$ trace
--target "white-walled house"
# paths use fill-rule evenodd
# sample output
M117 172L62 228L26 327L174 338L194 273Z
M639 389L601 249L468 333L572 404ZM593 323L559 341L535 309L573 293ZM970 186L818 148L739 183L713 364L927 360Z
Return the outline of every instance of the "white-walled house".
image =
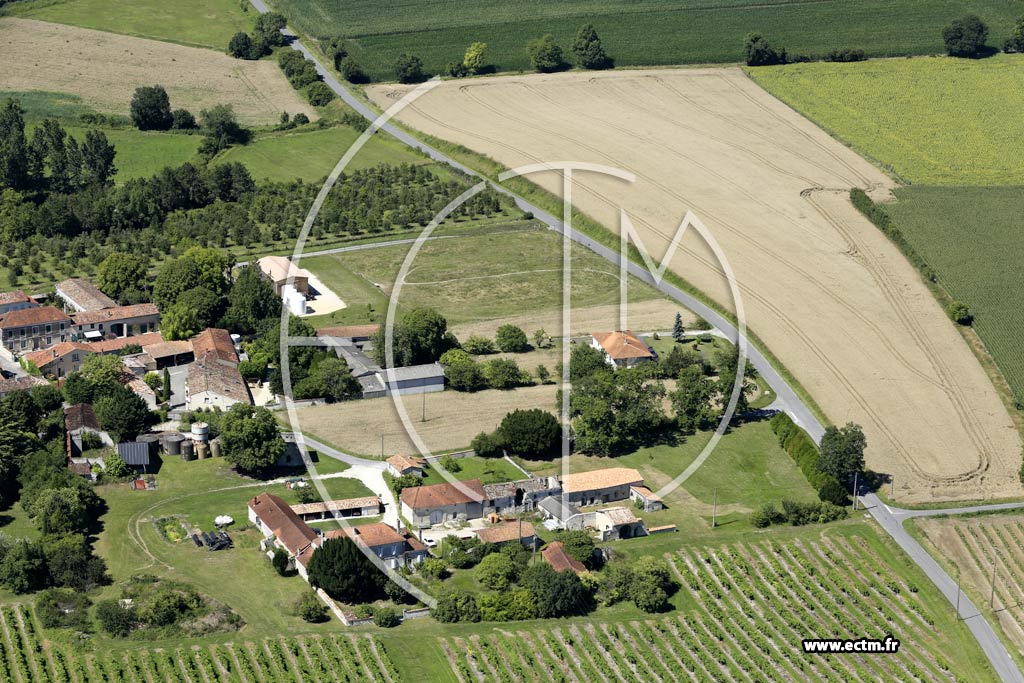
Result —
M611 332L592 332L590 345L603 353L607 362L615 368L634 367L638 364L656 359L656 353L630 330L620 330Z

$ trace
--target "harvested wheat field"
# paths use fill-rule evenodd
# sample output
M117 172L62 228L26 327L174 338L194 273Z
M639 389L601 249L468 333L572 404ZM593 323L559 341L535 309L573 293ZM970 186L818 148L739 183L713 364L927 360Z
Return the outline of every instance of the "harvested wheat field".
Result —
M449 391L399 397L415 430L432 453L468 448L472 438L482 431L493 431L508 412L518 409L542 408L555 412L557 384L518 388L506 391L490 390L474 393ZM384 435L384 455L420 452L404 428L392 397L387 397L297 408L298 426L302 431L350 453L378 457L381 453L381 435ZM422 421L424 403L426 420Z
M857 185L883 197L893 185L889 177L753 84L738 68L717 68L518 76L446 82L403 111L400 120L429 134L457 142L511 167L543 161L583 161L621 167L637 174L635 184L583 172L575 175L574 206L617 232L620 206L626 210L654 256L660 258L687 209L693 211L711 230L727 254L739 279L749 325L813 395L834 423L862 423L869 439L868 467L895 476L898 497L903 502L1019 495L1020 439L1007 412L975 357L906 261L884 236L850 206L847 189ZM727 307L732 308L720 269L692 231L671 263L671 268ZM368 91L379 105L386 105L404 91L400 86L375 86ZM532 176L544 188L560 195L561 178L552 173Z
M39 90L74 94L81 97L84 104L106 113L127 114L135 87L162 84L169 94L172 108L188 108L198 117L201 110L219 104L230 104L241 122L251 124L276 122L282 111L306 113L310 118L316 118L316 112L291 86L275 62L238 60L220 52L64 25L17 18L2 18L0 24L0 90L11 91Z

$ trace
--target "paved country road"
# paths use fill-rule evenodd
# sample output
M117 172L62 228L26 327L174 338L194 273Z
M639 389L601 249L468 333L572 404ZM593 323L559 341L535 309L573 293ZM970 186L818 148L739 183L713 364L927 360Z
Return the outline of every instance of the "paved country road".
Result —
M909 517L959 513L957 509L933 511L911 511L886 508L874 494L860 497L879 523L925 572L952 604L956 603L957 593L956 584L903 527L902 522ZM749 360L778 397L772 407L783 410L818 442L824 433L823 425L761 352L754 346L748 345ZM1024 677L988 623L966 597L960 595L961 614L1003 683L1024 683ZM380 128L408 146L421 151L436 161L447 164L472 177L485 180L497 191L511 198L521 210L530 212L557 232L564 232L564 226L561 220L424 143L389 122ZM734 342L738 339L738 331L729 320L691 295L665 282L657 282L645 268L631 262L627 266L630 273L700 315ZM291 45L313 62L324 81L344 102L370 121L377 120L378 114L357 98L323 67L318 58L287 28L282 32L292 40ZM617 265L620 261L619 253L573 229L568 232L571 239ZM1011 504L958 509L961 513L998 509L1013 509L1024 505ZM249 0L261 14L270 11L263 0Z

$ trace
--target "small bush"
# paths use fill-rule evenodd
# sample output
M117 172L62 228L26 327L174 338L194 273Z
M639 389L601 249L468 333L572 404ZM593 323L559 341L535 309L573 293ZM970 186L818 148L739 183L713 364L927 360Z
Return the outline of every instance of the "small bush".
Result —
M327 607L314 592L310 591L303 594L297 606L297 613L303 620L309 623L322 623L328 621L329 617L329 612Z
M310 85L306 91L307 98L312 105L318 107L325 106L335 99L336 96L329 86L322 82L315 82Z
M394 607L386 606L376 609L373 619L375 625L382 628L391 628L399 626L402 621L402 617Z
M860 49L849 49L837 50L835 49L828 52L824 57L824 61L831 62L858 62L867 60L864 50Z
M344 78L349 82L355 84L361 84L368 83L370 80L362 68L351 56L347 56L341 61L339 70Z
M186 109L180 108L172 111L172 129L179 130L193 130L198 129L198 125L193 114Z
M947 306L947 313L951 320L962 326L970 326L973 321L973 315L967 305L959 301L954 300Z

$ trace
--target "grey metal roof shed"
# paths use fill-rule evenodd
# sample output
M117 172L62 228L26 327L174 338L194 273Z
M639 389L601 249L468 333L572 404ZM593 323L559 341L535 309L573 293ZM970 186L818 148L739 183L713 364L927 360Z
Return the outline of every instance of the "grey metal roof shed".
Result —
M144 442L125 442L117 444L116 448L118 454L125 463L130 466L148 466L150 463L150 454L149 445Z

